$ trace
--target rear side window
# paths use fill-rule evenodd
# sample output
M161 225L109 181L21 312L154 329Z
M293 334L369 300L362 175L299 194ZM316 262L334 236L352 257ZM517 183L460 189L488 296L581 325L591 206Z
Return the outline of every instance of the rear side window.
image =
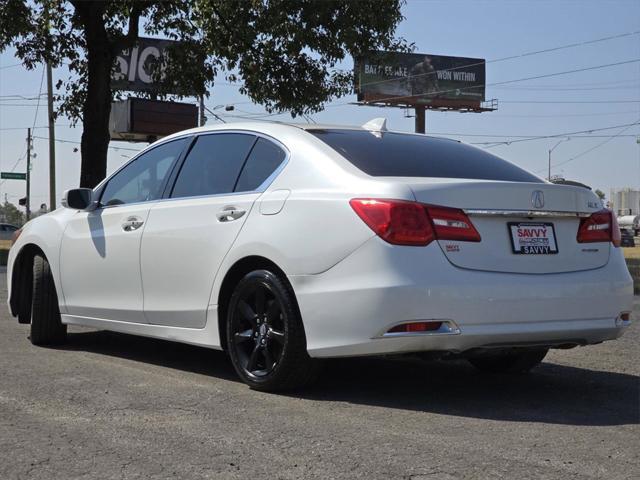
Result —
M380 134L362 130L309 130L309 132L330 146L367 175L375 176L410 177L433 177L543 183L541 179L509 162L480 149L447 139L389 132Z
M259 138L256 143L251 152L242 171L235 189L236 192L253 191L257 189L279 166L284 161L286 154L283 150L272 142L263 138Z
M233 192L244 163L256 139L255 135L227 133L199 136L186 158L177 178L171 196L172 198L221 194Z

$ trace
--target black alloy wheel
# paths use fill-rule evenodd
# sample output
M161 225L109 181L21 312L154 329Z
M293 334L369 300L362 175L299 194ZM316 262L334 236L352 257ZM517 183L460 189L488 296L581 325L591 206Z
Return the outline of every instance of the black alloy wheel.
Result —
M230 357L237 372L244 382L253 388L268 391L296 388L309 382L313 376L314 366L306 351L306 342L299 312L290 286L275 274L266 270L258 270L248 274L240 281L231 298L227 318L227 346Z

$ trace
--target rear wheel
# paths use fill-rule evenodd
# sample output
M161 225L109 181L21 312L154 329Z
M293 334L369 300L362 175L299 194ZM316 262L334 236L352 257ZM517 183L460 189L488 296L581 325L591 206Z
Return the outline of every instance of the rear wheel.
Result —
M494 373L522 373L527 372L541 363L549 350L544 348L542 349L537 349L518 351L513 350L476 356L468 358L468 361L475 367L482 371Z
M34 257L33 272L33 281L31 317L31 331L30 340L35 345L53 345L62 343L66 340L67 326L62 324L59 311L58 300L51 270L48 262L43 256L37 255Z
M233 365L241 379L251 387L258 390L273 391L298 388L309 383L315 378L316 364L308 355L306 348L306 340L302 323L291 287L274 273L266 270L256 270L246 275L238 284L230 300L227 318L227 347Z

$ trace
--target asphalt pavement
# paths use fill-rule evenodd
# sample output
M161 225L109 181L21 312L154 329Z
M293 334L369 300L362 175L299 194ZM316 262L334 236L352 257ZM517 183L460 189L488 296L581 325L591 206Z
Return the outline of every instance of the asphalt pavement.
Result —
M544 363L529 376L496 376L480 374L464 362L424 362L416 358L335 360L328 362L318 384L302 393L279 395L254 392L238 381L224 353L186 345L88 329L70 328L69 344L61 348L36 348L28 342L28 325L20 325L1 307L0 318L0 479L262 479L325 479L336 478L441 480L464 479L640 479L640 327L636 321L621 340L594 346L550 353ZM6 281L0 272L0 298L6 299Z

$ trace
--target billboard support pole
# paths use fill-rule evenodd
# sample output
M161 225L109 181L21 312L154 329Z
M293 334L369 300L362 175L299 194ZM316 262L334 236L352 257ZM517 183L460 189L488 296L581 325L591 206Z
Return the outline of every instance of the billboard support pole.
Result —
M415 133L419 133L424 134L426 131L426 110L424 106L420 105L415 105Z

